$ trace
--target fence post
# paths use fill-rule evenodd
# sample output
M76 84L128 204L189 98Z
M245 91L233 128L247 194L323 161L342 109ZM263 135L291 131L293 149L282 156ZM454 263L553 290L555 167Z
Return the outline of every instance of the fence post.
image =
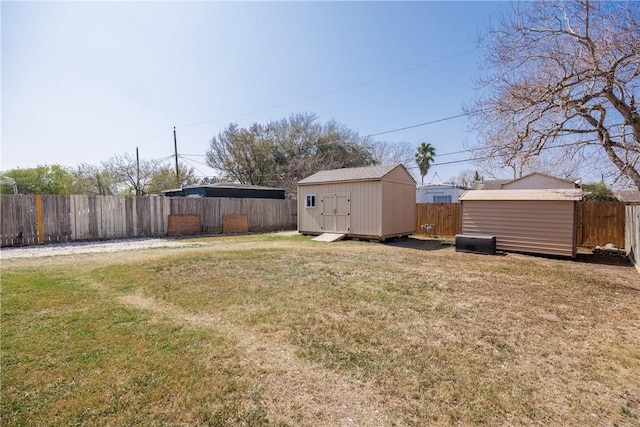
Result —
M38 193L35 197L37 227L38 239L38 243L44 243L44 222L43 217L42 200L42 196Z

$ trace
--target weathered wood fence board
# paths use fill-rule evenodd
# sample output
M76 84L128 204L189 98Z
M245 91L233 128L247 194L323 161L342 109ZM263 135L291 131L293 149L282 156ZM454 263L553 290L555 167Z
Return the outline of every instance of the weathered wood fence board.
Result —
M625 204L617 202L583 202L578 204L578 219L577 242L579 246L585 246L589 247L602 246L611 243L618 248L625 248Z
M461 225L460 203L439 203L435 204L431 203L422 203L416 205L417 210L416 215L416 233L429 236L453 236L460 233ZM430 233L423 226L430 226Z
M33 244L40 242L58 242L138 237L167 236L169 214L199 214L202 222L201 233L212 234L222 232L222 216L229 214L243 214L249 217L249 231L263 231L281 229L296 229L296 202L291 200L213 198L171 198L159 196L144 197L65 195L34 196L30 195L2 195L0 210L1 218L2 246ZM42 228L38 229L36 198L41 206ZM38 230L41 235L39 241Z
M0 195L0 242L1 246L8 246L26 244L38 244L38 235L36 215L35 197L31 195Z
M171 198L171 214L199 214L201 217L203 233L221 233L223 228L222 219L223 215L247 215L249 222L249 231L265 231L281 229L295 229L296 225L297 206L294 200L222 198L176 198Z
M42 195L43 238L44 242L66 242L72 239L70 215L70 201L69 196Z
M626 219L625 236L625 250L631 261L635 266L636 270L640 271L640 205L636 205L634 206L626 206L625 215Z

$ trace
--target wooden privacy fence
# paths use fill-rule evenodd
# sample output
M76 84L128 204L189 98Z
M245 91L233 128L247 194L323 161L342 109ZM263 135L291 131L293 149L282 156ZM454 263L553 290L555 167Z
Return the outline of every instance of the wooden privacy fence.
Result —
M155 237L168 236L168 215L199 214L201 219L201 232L207 234L222 233L222 216L229 214L247 215L250 231L261 231L296 228L296 202L291 200L212 198L192 198L155 196L145 197L65 195L0 195L0 230L1 246L9 246L40 243L139 237Z
M611 243L620 248L625 248L625 204L617 202L579 202L578 207L578 213L576 234L578 246L586 246L590 247L601 246ZM429 236L453 236L460 233L461 225L460 220L461 216L460 211L461 203L445 203L443 204L417 204L416 219L417 217L416 233ZM427 231L430 224L430 232Z
M433 237L438 236L454 236L460 232L461 228L461 222L460 203L444 203L440 204L428 203L417 204L416 220L417 218L416 233Z
M0 220L1 246L17 245L24 244L36 244L38 241L38 231L36 215L36 197L29 195L0 195Z
M578 220L577 241L579 246L595 247L596 246L603 246L610 243L619 248L625 248L625 204L618 202L582 202L578 204Z
M296 229L297 223L297 206L295 200L270 199L216 198L197 198L171 197L170 202L170 213L174 215L197 214L201 215L202 233L221 233L223 228L222 219L224 215L247 215L249 231L266 231L284 229Z
M155 237L168 236L168 215L200 215L201 234L222 233L222 219L224 215L247 215L249 231L265 231L281 229L296 229L297 209L295 200L216 198L193 198L154 196L146 197L64 195L0 195L0 228L1 246L8 246L40 243L137 237ZM611 243L620 248L625 248L625 204L614 202L580 202L578 206L577 242L579 246L596 246ZM453 236L459 233L461 228L460 203L416 204L416 233L431 236ZM629 226L627 222L627 237Z

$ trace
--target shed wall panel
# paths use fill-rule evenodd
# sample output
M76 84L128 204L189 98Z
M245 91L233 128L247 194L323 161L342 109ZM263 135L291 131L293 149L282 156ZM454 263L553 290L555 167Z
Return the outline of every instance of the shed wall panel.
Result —
M414 191L415 191L416 182L410 174L402 167L399 167L392 170L383 177L382 180L387 182L391 182L404 183L412 186Z
M383 205L382 212L382 236L413 234L416 229L416 188L414 182L404 183L395 181L389 181L385 179L382 183Z
M469 200L462 203L462 234L480 234L496 236L497 249L502 250L568 256L576 256L576 211L575 202L571 201L497 201Z
M382 198L380 181L363 181L361 182L353 182L318 184L300 185L298 191L298 231L304 233L322 233L322 208L320 202L323 194L350 194L350 234L366 236L381 236L382 231L381 224L381 216ZM306 194L316 194L317 205L315 209L305 208Z

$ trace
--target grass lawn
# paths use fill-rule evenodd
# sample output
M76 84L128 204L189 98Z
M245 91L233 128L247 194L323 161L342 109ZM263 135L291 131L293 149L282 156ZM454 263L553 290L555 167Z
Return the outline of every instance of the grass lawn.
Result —
M625 426L640 425L640 275L631 267L614 267L514 254L496 257L461 253L426 240L389 244L349 241L323 245L303 236L255 235L199 239L200 246L2 261L1 337L2 425L144 425L347 426L502 425Z

